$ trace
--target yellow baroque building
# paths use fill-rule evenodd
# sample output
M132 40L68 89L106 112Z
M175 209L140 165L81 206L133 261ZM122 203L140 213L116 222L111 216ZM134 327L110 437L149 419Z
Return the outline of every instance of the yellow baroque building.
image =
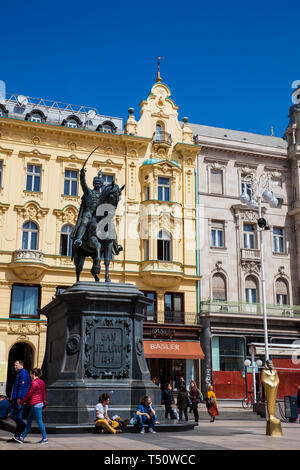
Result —
M97 147L87 164L86 182L91 186L93 178L101 169L106 180L126 186L115 216L118 240L124 250L110 263L111 282L133 283L154 301L145 313L144 332L144 347L151 373L162 381L177 381L179 377L199 379L199 359L203 357L200 345L199 313L198 284L200 279L196 260L196 159L201 147L193 142L193 134L185 117L182 124L178 119L178 108L172 100L170 90L158 77L146 100L141 102L140 119L136 120L131 107L123 130L119 120L101 118L94 110L67 111L67 107L54 118L54 107L43 101L33 102L27 97L9 97L0 104L0 168L1 172L0 209L0 392L10 394L13 377L12 364L17 359L23 359L26 368L42 366L45 347L47 323L38 311L60 292L75 283L75 272L71 256L71 232L76 222L82 194L79 181L79 173L88 155ZM80 280L92 281L91 262L86 261ZM92 122L100 119L98 127Z

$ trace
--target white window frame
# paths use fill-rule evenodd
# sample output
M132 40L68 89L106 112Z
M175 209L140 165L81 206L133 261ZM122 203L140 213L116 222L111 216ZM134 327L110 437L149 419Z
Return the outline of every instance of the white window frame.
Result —
M243 226L243 248L246 249L255 249L256 247L256 239L254 225L250 223L244 223ZM245 231L245 226L248 225L253 227L253 230L251 231ZM251 238L253 242L253 246L251 246Z
M69 224L65 224L67 225L62 226L60 236L60 255L63 256L72 256L72 247L71 234L73 230L73 227ZM63 237L66 237L67 239L67 253L65 254L62 253L62 243ZM66 230L68 227L68 230L63 231L64 227Z
M65 170L64 179L64 192L63 194L67 196L77 196L78 194L78 171L73 169L70 169L66 168ZM72 182L75 181L76 181L76 194L71 194L72 186ZM76 172L76 178L71 175L70 176L66 176L66 172L68 171L72 172L72 171ZM69 183L69 189L68 193L65 193L65 182L68 181Z
M38 250L39 236L39 230L38 226L35 222L29 221L26 222L25 221L22 227L22 238L21 242L22 250L29 250L36 251ZM34 248L31 247L32 241L32 234L35 233L37 234L36 241L36 247ZM28 233L27 245L25 248L23 245L23 235L25 232ZM24 228L24 225L27 223L31 223L35 225L36 225L37 228Z
M225 248L225 234L224 225L221 229L221 227L217 227L212 224L211 229L211 248ZM215 244L213 244L213 233L215 234L214 239L215 237ZM221 233L222 242L220 245L220 240L219 236Z
M30 163L27 164L26 177L26 191L39 192L40 192L41 188L41 176L42 170L41 165L37 165ZM27 177L32 175L31 188L28 188L27 185ZM34 189L35 183L35 181L36 177L39 181L39 188L38 190ZM33 167L32 171L29 171L28 167L31 166ZM36 171L37 168L39 168L39 172Z
M284 254L285 252L284 233L284 229L280 227L273 227L273 253L278 254ZM281 234L276 234L275 231L277 229L281 230ZM280 241L282 244L282 251L280 248Z
M167 202L171 200L171 180L169 177L159 176L158 179L158 194L157 194L159 202L160 201L167 201ZM168 183L159 183L159 179L162 178L169 180L168 181ZM162 195L161 199L159 199L159 188L161 188ZM166 192L167 188L169 193L169 198L166 198Z

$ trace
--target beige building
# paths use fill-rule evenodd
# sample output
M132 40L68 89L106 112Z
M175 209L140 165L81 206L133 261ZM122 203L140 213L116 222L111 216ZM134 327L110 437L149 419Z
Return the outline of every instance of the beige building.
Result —
M155 302L146 313L146 336L150 369L164 380L172 380L181 375L199 378L199 359L203 356L199 343L200 330L198 326L197 285L200 279L196 263L196 200L195 179L196 157L201 148L193 141L193 133L186 121L182 124L178 120L178 108L170 98L170 89L158 78L147 99L141 102L141 117L136 121L131 108L123 131L121 119L102 116L95 109L80 107L73 109L69 105L13 95L7 97L0 105L0 160L1 178L0 201L0 311L0 375L1 391L9 393L13 379L12 364L17 358L24 358L26 368L42 365L46 338L46 319L39 316L38 309L52 300L55 295L75 282L75 273L71 256L72 244L70 235L76 221L82 193L79 181L79 172L90 152L97 147L87 164L87 182L91 187L93 178L101 168L106 182L113 180L124 186L123 198L118 207L116 221L118 241L125 249L111 262L111 282L133 282ZM181 352L182 341L178 341L174 358L168 339L189 341L190 350ZM90 274L91 262L87 261L80 280L94 280Z
M259 182L268 181L268 188L277 197L278 203L275 208L263 199L262 206L262 216L266 219L268 230L263 231L263 247L269 343L290 344L300 339L299 274L299 170L298 166L299 152L299 104L295 104L290 110L290 121L284 138L268 136L191 124L196 142L202 147L198 160L198 243L200 264L199 271L202 275L200 324L203 329L201 343L205 353L202 380L203 388L212 382L219 398L244 398L246 377L251 382L252 378L245 373L244 360L250 355L249 346L253 342L264 343L263 306L261 270L261 258L258 221L258 197L266 186L259 187ZM279 396L295 394L300 380L299 365L294 363L290 356L274 357L274 361L281 377ZM257 202L251 206L241 202L241 195L246 193Z

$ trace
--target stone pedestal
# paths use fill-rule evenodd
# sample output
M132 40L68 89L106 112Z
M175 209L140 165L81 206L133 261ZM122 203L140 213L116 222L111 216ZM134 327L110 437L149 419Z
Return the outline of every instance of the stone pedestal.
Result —
M162 417L161 393L159 388L151 382L149 372L144 355L143 344L143 326L144 310L150 301L132 284L78 282L39 311L48 318L46 352L43 367L43 378L46 383L48 406L44 411L45 422L68 425L93 423L93 409L102 393L108 393L111 398L109 409L110 417L117 414L125 419L131 417L143 395L150 395L158 417Z

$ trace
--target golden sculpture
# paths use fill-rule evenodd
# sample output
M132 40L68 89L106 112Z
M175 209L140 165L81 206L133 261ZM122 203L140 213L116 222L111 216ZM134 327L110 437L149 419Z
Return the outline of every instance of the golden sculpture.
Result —
M272 361L266 361L266 367L262 372L261 379L264 389L265 396L267 401L268 418L266 426L266 435L273 436L283 436L280 419L276 418L275 411L277 391L279 383L279 379L277 371L273 367Z

